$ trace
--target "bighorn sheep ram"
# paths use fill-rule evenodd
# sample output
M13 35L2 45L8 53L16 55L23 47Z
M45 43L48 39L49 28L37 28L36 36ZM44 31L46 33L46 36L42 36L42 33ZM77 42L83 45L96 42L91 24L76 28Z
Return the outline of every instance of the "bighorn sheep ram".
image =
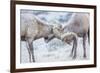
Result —
M64 34L65 33L70 32L76 33L78 35L76 36L83 37L83 51L84 49L83 57L86 58L86 42L87 34L89 34L89 14L87 13L73 13L72 16L66 24L67 24L63 29ZM74 54L74 57L76 57L76 54ZM88 35L88 39L89 41L89 37ZM73 48L72 51L73 53ZM76 48L75 51L77 50Z
M55 36L56 37L62 40L63 41L68 42L66 43L70 43L73 39L73 47L71 53L72 56L73 54L73 58L76 58L77 48L77 36L82 37L83 37L83 43L84 55L83 56L85 59L86 55L86 43L87 33L88 35L88 41L89 39L89 14L87 13L73 13L71 17L67 23L65 24L67 24L63 29L62 26L56 26L53 30L53 32Z
M50 37L52 37L52 26L47 24L47 23L42 21L38 18L32 14L28 14L25 13L21 14L21 39L24 37L26 41L27 42L29 47L27 48L29 53L29 59L31 63L32 61L35 62L34 53L34 48L32 44L33 41L37 39L42 37L47 38L50 40Z

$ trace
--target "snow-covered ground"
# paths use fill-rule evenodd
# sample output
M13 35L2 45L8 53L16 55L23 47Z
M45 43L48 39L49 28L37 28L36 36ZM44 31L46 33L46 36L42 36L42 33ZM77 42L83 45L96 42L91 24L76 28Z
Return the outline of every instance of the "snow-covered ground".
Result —
M63 42L60 40L56 38L55 38L47 43L45 42L44 38L39 38L41 39L38 39L34 41L33 42L34 51L35 53L34 52L36 62L47 62L62 61L68 61L73 60L71 56L70 55L73 44L71 42L71 45L68 44ZM30 16L27 17L32 17L31 15L34 15L38 17L44 21L48 23L52 23L56 21L58 23L60 23L63 27L67 24L65 24L71 16L72 13L70 12L62 12L46 11L42 11L26 10L21 10L21 14L25 13L30 15ZM20 55L21 59L21 63L28 63L29 61L29 56L28 51L26 46L26 42L25 41L21 41L21 47L20 52L21 50L21 57ZM82 60L84 59L83 56L83 45L82 41L83 43L82 39L83 40L82 38L78 38L78 42L77 53L77 58L74 60ZM87 40L86 44L87 42L86 50L87 50L86 54L87 52L87 57L86 59L89 59L90 51L89 45ZM21 20L23 20L22 18Z
M83 44L82 46L83 42L82 44L82 38L79 38L78 41L77 54L77 58L76 59L72 59L72 56L70 56L71 51L73 44L71 43L70 45L65 43L66 42L63 42L60 40L56 38L55 38L49 42L47 44L44 39L45 38L41 38L39 39L34 41L33 44L34 50L35 54L34 52L36 62L48 62L63 61L78 60L83 60L84 59L83 56ZM22 41L21 42L21 63L28 63L29 61L29 56L28 51L26 46L26 42ZM88 41L86 42L87 44L86 49L87 47L87 53L86 51L87 55L87 58L85 59L89 59L89 54L90 54L89 50L90 52Z

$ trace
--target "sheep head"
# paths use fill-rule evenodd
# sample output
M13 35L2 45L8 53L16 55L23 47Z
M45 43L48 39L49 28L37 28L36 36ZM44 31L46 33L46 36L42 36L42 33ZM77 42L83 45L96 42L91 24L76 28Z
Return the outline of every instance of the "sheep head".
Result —
M72 44L70 43L74 40L72 39L75 38L77 39L77 34L72 32L68 32L61 35L61 40L67 43L68 44Z

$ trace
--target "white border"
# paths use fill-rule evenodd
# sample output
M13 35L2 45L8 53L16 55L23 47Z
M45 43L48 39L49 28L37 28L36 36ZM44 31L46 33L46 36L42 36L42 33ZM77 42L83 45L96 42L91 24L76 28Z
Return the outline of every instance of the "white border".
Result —
M43 6L28 5L22 5L18 4L20 5L16 5L16 69L31 68L47 67L60 66L67 66L82 65L93 64L94 62L94 32L93 34L94 30L94 18L93 17L94 13L93 9L80 8L76 8L62 7L57 7ZM20 41L20 9L24 9L35 10L45 10L58 11L62 11L77 12L89 12L90 14L90 29L91 27L90 32L90 37L91 35L90 40L91 38L90 43L91 43L90 46L90 59L89 60L85 60L77 61L78 60L73 61L61 62L54 62L50 63L52 62L46 63L32 63L20 64L20 43L19 45Z

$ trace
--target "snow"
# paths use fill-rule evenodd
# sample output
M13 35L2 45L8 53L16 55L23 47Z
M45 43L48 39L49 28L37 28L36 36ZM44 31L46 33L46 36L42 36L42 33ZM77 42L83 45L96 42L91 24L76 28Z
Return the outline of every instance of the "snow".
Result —
M49 42L47 44L44 39L45 38L41 38L36 40L33 42L34 51L35 59L36 62L52 62L63 61L78 60L83 60L86 58L83 58L83 44L82 46L83 42L82 44L82 38L79 38L78 40L77 55L76 59L72 59L72 56L70 56L71 51L73 44L71 43L70 45L64 42L63 42L60 40L56 38L55 38ZM21 63L28 63L29 61L29 56L27 48L26 43L25 41L21 41ZM86 47L87 49L87 53L86 51L87 55L87 58L85 59L89 59L89 54L90 56L89 49L90 51L88 41L86 41L87 45Z

